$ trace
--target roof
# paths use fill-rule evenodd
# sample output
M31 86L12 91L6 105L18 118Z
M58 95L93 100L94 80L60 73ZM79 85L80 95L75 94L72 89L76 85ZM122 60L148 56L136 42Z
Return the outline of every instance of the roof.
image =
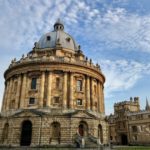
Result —
M64 27L63 23L59 20L58 19L54 25L54 31L50 32L47 33L43 35L37 43L37 48L39 48L41 50L45 48L55 48L58 43L61 47L66 48L71 50L76 51L78 50L78 46L72 36L65 32L64 31Z

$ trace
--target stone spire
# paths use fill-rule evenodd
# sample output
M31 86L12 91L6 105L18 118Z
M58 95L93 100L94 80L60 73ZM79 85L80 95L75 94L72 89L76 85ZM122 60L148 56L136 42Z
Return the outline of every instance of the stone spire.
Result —
M150 106L148 102L148 99L146 97L146 105L145 110L150 110Z

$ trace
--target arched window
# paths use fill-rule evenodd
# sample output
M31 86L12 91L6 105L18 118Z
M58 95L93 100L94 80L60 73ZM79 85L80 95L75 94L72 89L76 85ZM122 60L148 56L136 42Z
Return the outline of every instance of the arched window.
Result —
M77 90L78 92L82 91L82 80L77 80Z
M60 85L60 78L58 76L56 79L56 89L59 89Z
M32 78L31 83L31 89L36 89L37 78Z
M2 134L2 140L1 138L2 144L4 143L7 143L9 130L9 124L7 123L5 123Z

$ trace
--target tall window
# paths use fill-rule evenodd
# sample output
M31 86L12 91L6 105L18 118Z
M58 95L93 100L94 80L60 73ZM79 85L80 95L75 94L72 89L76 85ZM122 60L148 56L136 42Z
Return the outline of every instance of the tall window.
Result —
M12 109L16 108L15 107L15 100L12 100L10 103L10 104L9 108Z
M14 82L14 88L13 86L14 89L13 90L15 94L17 90L17 81Z
M32 78L31 85L31 89L36 89L36 86L37 78Z
M56 88L59 88L60 82L60 78L58 76L56 79Z
M95 84L94 87L94 94L97 95L97 88Z
M80 91L82 91L82 80L77 80L77 89L78 93Z

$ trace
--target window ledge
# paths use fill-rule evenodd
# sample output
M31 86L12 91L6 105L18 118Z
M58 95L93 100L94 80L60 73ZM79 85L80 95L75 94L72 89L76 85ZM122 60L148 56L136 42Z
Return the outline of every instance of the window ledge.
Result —
M36 106L38 104L35 103L33 104L28 104L29 108L31 106Z
M29 92L38 92L38 90L36 89L30 89Z
M81 94L85 93L82 91L78 91L76 90L77 93L83 93Z

